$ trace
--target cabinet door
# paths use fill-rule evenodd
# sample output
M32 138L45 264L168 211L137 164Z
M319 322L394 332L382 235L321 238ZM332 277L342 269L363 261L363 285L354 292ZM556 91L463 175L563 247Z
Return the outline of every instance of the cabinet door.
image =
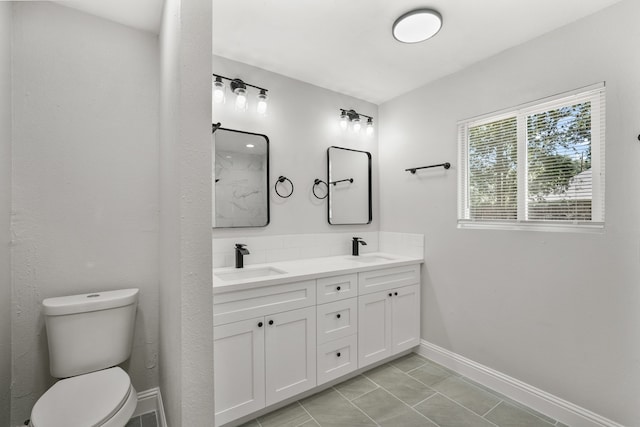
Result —
M395 289L393 292L391 313L392 317L391 326L392 324L393 354L395 354L419 345L420 341L420 285L414 285Z
M214 327L214 386L216 391L215 396L215 425L218 426L265 407L264 328L264 319L261 317Z
M266 361L266 402L267 406L312 388L316 385L316 310L315 306L272 315L265 317Z
M391 325L391 307L392 291L385 291L358 296L358 367L362 368L372 363L385 358L392 354Z

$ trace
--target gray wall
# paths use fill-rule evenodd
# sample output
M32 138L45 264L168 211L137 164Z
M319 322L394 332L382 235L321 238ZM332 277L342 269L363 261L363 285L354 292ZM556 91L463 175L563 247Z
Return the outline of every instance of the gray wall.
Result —
M158 43L155 35L133 29L47 2L22 2L15 5L13 107L14 111L13 188L13 375L12 421L16 426L28 417L33 404L52 382L48 370L48 355L41 306L42 298L129 287L140 287L140 293L132 358L125 364L138 391L158 386L158 247L159 243L158 144Z
M380 166L381 230L426 234L422 327L422 338L626 425L640 425L640 338L640 257L639 253L640 231L640 146L637 137L640 132L640 57L636 54L640 38L640 2L628 0L381 105ZM606 175L606 231L599 234L476 230L457 230L457 121L602 81L607 84ZM450 161L454 168L413 175L402 171L406 167Z
M11 278L10 233L11 188L11 52L12 18L12 6L10 2L0 2L0 426L9 426L11 373Z
M160 189L161 206L160 227L160 358L160 379L168 425L173 426L198 426L213 425L213 324L211 226L211 87L210 68L212 4L210 0L166 0L164 9L160 39Z
M227 80L227 103L213 106L213 122L219 122L226 128L265 134L270 138L270 200L271 223L265 228L237 229L215 229L213 234L215 238L242 236L296 234L331 232L346 232L352 230L377 231L379 222L378 207L378 136L377 129L372 137L364 136L364 130L358 135L351 132L343 132L339 127L339 108L354 109L360 113L373 116L377 127L377 106L371 103L225 58L213 56L213 72L231 78L240 78L248 83L267 88L270 99L266 118L258 115L254 110L239 112L234 110L234 96L230 92ZM360 226L330 226L327 221L327 200L318 200L312 194L314 178L327 179L326 149L332 145L372 152L373 161L373 196L374 207L372 224ZM274 183L281 174L294 181L295 192L290 198L282 199L273 192ZM258 92L249 87L249 100L255 110L255 98Z

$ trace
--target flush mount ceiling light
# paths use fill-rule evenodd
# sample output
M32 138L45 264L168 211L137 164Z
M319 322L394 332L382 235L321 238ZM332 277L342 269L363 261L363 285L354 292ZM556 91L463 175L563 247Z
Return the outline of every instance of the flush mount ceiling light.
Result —
M442 28L442 17L437 11L430 9L417 9L406 13L399 17L393 24L392 33L395 39L404 43L419 43L432 37Z

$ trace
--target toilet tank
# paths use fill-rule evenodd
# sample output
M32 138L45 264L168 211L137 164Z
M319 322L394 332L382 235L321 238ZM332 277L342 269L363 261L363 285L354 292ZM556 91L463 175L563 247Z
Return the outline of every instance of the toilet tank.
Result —
M43 313L45 317L50 363L50 372L53 377L64 378L83 374L115 366L128 359L131 353L138 295L139 289L124 289L113 291L98 292L87 294L51 298L43 300Z

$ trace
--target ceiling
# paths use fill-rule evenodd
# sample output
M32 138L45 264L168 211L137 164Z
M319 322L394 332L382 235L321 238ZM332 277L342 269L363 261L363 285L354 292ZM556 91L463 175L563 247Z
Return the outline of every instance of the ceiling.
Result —
M245 63L378 104L574 21L620 1L614 0L429 0L423 2L409 0L213 0L213 54ZM163 0L62 0L58 3L141 29L158 32ZM398 42L391 36L391 26L398 16L417 7L428 7L438 10L443 16L443 29L433 38L421 43L407 45Z

